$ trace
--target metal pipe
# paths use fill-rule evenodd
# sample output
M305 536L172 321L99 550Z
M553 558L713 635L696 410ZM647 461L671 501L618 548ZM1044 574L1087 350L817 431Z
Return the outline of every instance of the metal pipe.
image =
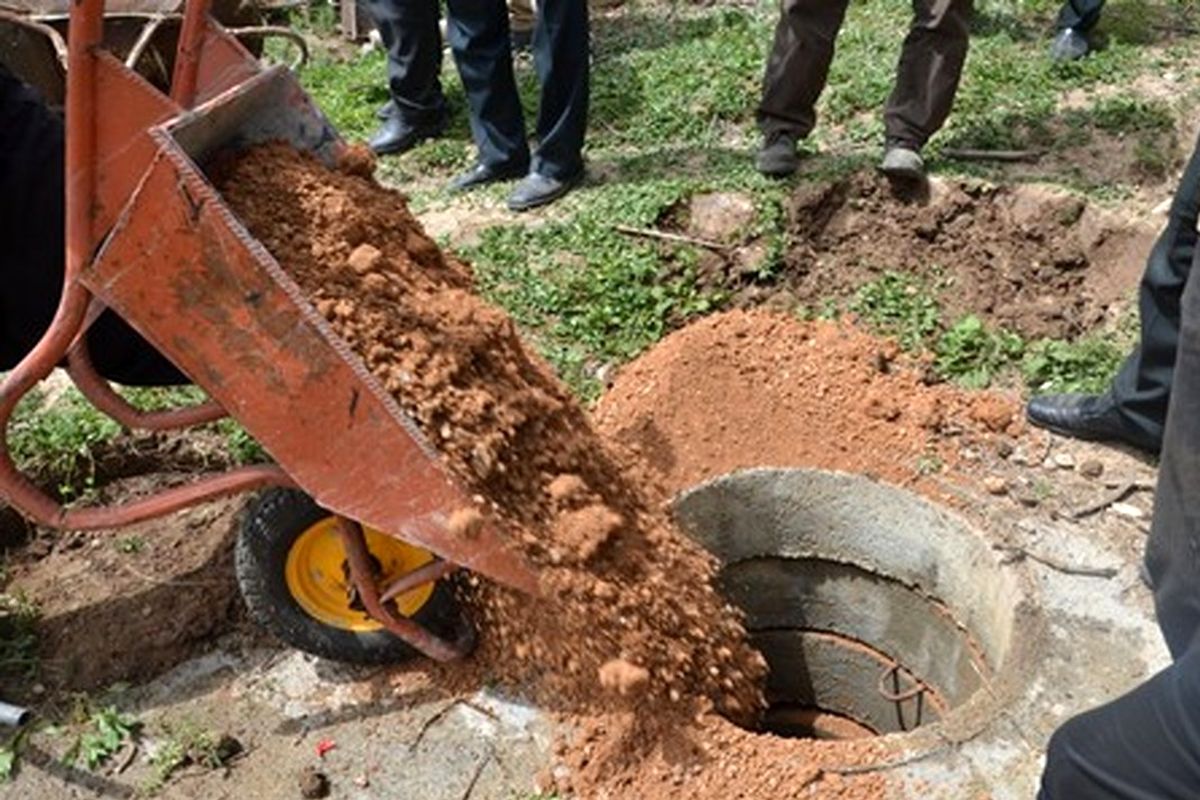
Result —
M11 727L20 727L28 723L32 716L32 712L27 708L0 701L0 725Z
M185 109L190 109L195 101L201 52L207 31L207 22L212 0L187 0L178 44L174 71L171 87L171 99Z
M211 400L193 406L159 411L142 411L132 406L97 372L91 360L86 340L82 336L68 352L68 373L78 389L95 407L127 428L158 431L189 427L222 419L227 415L223 407Z
M431 659L443 662L459 659L468 654L473 645L473 636L465 633L458 641L450 642L437 636L420 624L410 619L392 614L381 602L362 528L357 522L338 515L338 528L353 582L358 591L358 595L369 615L388 630Z

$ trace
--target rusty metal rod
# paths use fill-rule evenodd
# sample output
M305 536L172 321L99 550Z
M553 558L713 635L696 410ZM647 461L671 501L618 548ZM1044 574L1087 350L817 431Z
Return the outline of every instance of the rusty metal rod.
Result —
M415 621L394 615L382 604L372 570L370 558L361 526L352 520L338 516L338 528L351 574L361 600L369 615L388 630L431 659L444 662L463 658L470 650L470 639L449 642L437 636Z
M398 596L427 583L435 581L456 570L459 566L442 559L438 559L415 569L397 578L385 588L380 597L380 603L384 604Z
M200 59L204 40L208 30L207 20L211 5L211 0L186 0L182 25L178 42L176 58L170 93L171 99L185 109L190 109L194 104L197 86Z
M99 410L112 418L126 428L157 431L176 429L215 421L228 415L225 409L213 400L192 406L162 411L142 411L129 404L94 368L85 339L81 337L68 352L68 374L84 396Z

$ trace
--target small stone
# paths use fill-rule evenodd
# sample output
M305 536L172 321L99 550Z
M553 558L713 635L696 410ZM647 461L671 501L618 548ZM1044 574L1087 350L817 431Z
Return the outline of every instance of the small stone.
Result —
M222 734L219 738L213 750L213 754L218 762L223 765L227 763L239 755L244 752L244 746L238 739L228 734Z
M1115 502L1110 507L1111 511L1117 515L1131 519L1142 519L1145 515L1143 511L1137 507L1127 503L1121 502Z
M1013 453L1013 445L1009 439L1002 439L996 443L995 449L998 456L1002 459L1008 459Z
M1033 490L1028 487L1023 487L1012 492L1013 498L1023 505L1030 507L1035 507L1039 505L1041 501L1037 494Z
M309 800L314 800L327 797L330 791L330 783L326 775L309 766L304 768L300 774L299 783L301 796Z
M1093 479L1098 478L1104 473L1104 467L1103 463L1095 459L1090 459L1082 462L1079 466L1078 470L1081 475Z
M1058 453L1053 456L1054 465L1060 469L1067 470L1073 469L1076 465L1075 458L1069 453L1064 452L1062 453Z
M1005 478L998 476L989 476L983 480L984 489L990 494L995 495L1003 495L1007 493L1008 489L1008 482Z

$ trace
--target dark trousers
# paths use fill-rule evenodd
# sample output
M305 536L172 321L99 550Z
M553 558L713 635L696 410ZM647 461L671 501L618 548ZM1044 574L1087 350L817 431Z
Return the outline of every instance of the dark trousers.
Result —
M0 66L0 370L11 369L32 350L51 323L61 295L65 263L64 226L64 133L62 119L51 113L32 90ZM87 340L94 364L102 376L126 385L156 385L185 383L188 379L116 315L106 310L88 330Z
M1091 30L1098 23L1105 0L1067 0L1060 10L1057 22L1057 29L1073 28L1085 33Z
M1138 345L1126 360L1113 383L1109 393L1126 423L1150 441L1161 441L1174 377L1181 322L1181 300L1197 251L1197 223L1200 216L1200 140L1198 140L1173 199L1167 223L1151 251L1139 288L1139 305L1141 337Z
M442 44L438 25L440 16L438 0L368 0L369 10L382 39L386 51L389 91L401 117L413 125L433 124L446 114L446 103L440 83Z
M942 126L952 107L968 47L972 0L913 0L914 19L902 48L895 85L884 112L885 130L889 142L919 148ZM816 122L815 105L825 86L835 43L849 0L782 0L781 14L765 71L762 100L758 110L759 125L766 137L782 131L802 139L810 133Z
M1070 720L1051 737L1039 800L1192 800L1200 795L1200 490L1200 284L1188 284L1182 296L1182 320L1173 392L1170 402L1146 564L1153 584L1157 618L1175 663L1120 699Z
M472 133L482 165L522 169L531 162L523 115L513 71L506 0L447 0L448 16L447 36L467 95ZM583 168L582 153L587 117L589 90L589 26L586 0L543 0L538 6L532 44L535 67L541 87L536 126L538 145L532 161L532 171L557 179L573 178Z

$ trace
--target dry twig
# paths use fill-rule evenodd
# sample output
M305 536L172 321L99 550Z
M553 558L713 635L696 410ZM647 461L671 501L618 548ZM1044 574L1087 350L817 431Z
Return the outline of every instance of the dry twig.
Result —
M993 544L993 549L1007 553L1002 563L1013 563L1028 558L1056 571L1066 574L1102 578L1113 578L1119 571L1113 567L1094 567L1068 564L1052 557L1038 554L1019 546L1000 544Z
M730 245L720 243L685 235L650 229L645 229L622 225L614 225L613 229L618 232L627 235L660 240L675 243L690 244L723 253L731 249Z
M1095 514L1123 500L1128 496L1136 491L1152 490L1154 485L1144 481L1129 481L1122 484L1096 502L1084 506L1069 513L1069 518L1076 520Z
M963 148L944 148L941 152L943 157L954 160L967 161L985 161L1014 162L1037 161L1045 152L1041 150L990 150Z

